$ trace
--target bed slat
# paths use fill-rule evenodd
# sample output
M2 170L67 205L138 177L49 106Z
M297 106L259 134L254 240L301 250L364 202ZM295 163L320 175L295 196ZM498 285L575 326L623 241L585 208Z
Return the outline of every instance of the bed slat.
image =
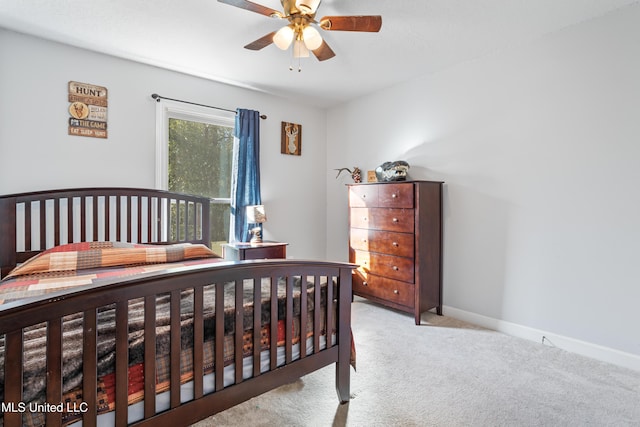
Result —
M277 290L277 276L271 276L270 313L270 369L275 370L277 366L277 352L278 330L278 326L277 311L278 307Z
M333 319L334 308L333 283L332 277L328 275L327 280L327 295L326 318L326 330L328 331L326 336L330 336L334 324ZM327 348L333 347L333 345L330 339L326 343Z
M81 242L86 242L87 240L86 227L86 210L87 198L88 197L84 196L80 198L80 236Z
M180 318L180 290L175 290L171 292L170 303L170 387L170 393L171 409L180 405L180 359L181 341Z
M67 200L67 243L70 243L74 242L74 210L73 203L74 199L72 197L68 197Z
M104 220L103 224L104 230L104 240L112 240L111 232L110 228L111 218L111 199L108 195L104 197ZM96 218L98 217L93 217Z
M145 297L144 310L144 378L144 407L145 419L154 415L156 411L156 402L155 397L156 383L155 379L156 365L156 299L155 295L150 295Z
M317 354L320 350L320 338L322 327L321 321L320 310L314 309L314 354ZM319 279L316 275L316 281L314 285L314 307L320 307L321 301L321 288L319 283Z
M307 289L306 280L303 278L301 278L300 299L300 358L306 357L307 350L306 347L306 341L308 313L307 298Z
M203 396L203 381L204 369L203 362L204 356L203 352L204 332L204 317L203 313L204 299L204 290L203 286L198 286L194 288L194 331L193 335L194 339L193 344L194 387L194 396L197 399Z
M115 240L121 240L122 215L121 208L121 196L116 196L116 223Z
M132 214L132 199L131 195L126 197L127 209L127 216L126 214L127 222L127 226L126 241L128 242L132 242L132 220L131 222ZM139 238L138 236L138 240L139 242Z
M97 320L96 309L84 310L83 333L84 338L83 345L83 400L87 405L87 411L83 415L83 426L88 427L95 427L96 423L96 406L97 398L96 394L97 372L97 354L96 350L97 338Z
M215 297L215 363L215 391L221 391L224 387L224 380L223 376L224 362L224 350L223 346L224 342L224 283L220 282L215 284L216 288Z
M254 280L253 307L253 376L256 377L260 375L260 353L262 349L261 342L261 330L262 332L261 322L262 316L261 311L262 307L261 300L261 296L262 278L258 278Z
M56 246L60 244L60 199L56 198L55 200L54 198L54 246Z
M243 379L243 334L244 330L243 323L244 310L243 305L243 296L244 280L237 280L235 284L235 323L234 321L235 328L234 337L235 345L234 343L235 374L235 384L241 383Z
M183 227L177 226L178 230L182 229L182 237L179 230L177 238L178 241L187 240L189 235L188 230L189 213L188 212L188 202L177 201L178 206L184 206L184 210L178 208L178 212L184 217L182 220L184 225Z
M288 275L286 281L286 304L285 327L285 363L288 364L292 362L292 350L293 328L293 275Z
M33 203L29 202L24 203L25 215L25 228L24 239L25 251L30 251L32 248L32 237L31 228L32 220L31 218L32 204Z
M116 305L116 364L115 368L116 376L116 408L116 426L126 425L128 418L127 408L128 394L128 301L119 301Z
M195 203L191 203L192 207L193 214L192 216L193 234L192 239L196 239L199 237L198 232L198 219L197 221L198 216L199 204L194 202Z
M42 250L46 249L46 202L47 201L43 200L39 202L40 230L40 242L39 249Z
M93 196L92 199L92 223L93 241L98 241L99 239L98 234L99 230L98 223L99 225L98 218L98 200L99 196ZM107 201L105 199L105 205Z
M152 206L152 197L150 196L148 197L147 198L147 236L145 241L147 242L151 242L152 238Z
M143 241L142 236L142 201L143 197L141 196L136 197L137 203L137 242L140 243Z
M162 229L161 227L164 216L162 213L164 203L161 202L164 200L158 197L156 200L157 202L157 232L156 239L152 241L161 241L162 239Z
M47 402L62 402L62 381L61 377L62 367L62 356L60 350L62 347L62 319L58 318L48 322L47 333L47 379L46 390ZM61 413L57 412L47 412L46 417L46 426L59 427L61 424Z

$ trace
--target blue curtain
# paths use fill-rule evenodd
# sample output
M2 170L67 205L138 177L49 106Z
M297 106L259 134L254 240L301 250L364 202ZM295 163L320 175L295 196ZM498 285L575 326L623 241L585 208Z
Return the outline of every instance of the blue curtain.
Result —
M260 183L259 148L259 124L260 119L258 111L242 109L237 109L234 133L233 166L231 188L231 213L229 241L247 242L250 238L246 216L246 206L261 204Z

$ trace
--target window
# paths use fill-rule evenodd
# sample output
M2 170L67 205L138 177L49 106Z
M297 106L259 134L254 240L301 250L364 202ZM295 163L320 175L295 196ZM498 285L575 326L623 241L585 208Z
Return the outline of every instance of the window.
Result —
M157 145L156 186L161 189L205 196L211 198L211 228L212 248L216 253L221 254L221 245L227 242L229 234L229 223L233 142L234 113L222 112L213 109L163 100L158 104L157 117Z

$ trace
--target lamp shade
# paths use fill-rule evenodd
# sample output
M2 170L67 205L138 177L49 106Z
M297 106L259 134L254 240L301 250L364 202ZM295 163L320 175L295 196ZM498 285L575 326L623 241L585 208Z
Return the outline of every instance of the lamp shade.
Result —
M258 223L263 223L267 221L264 205L250 205L246 207L246 211L247 223L253 224Z
M309 57L309 51L305 44L302 40L295 40L293 46L293 58L302 58Z
M318 48L323 44L323 40L320 34L317 29L309 25L303 29L303 39L306 46L309 50L314 50Z
M285 26L278 30L273 37L273 42L279 49L284 50L288 49L292 42L294 37L294 30L289 26Z

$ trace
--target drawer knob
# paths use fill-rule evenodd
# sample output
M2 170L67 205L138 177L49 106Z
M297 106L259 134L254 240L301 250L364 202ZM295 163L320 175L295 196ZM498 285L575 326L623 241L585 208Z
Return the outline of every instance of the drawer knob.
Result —
M399 270L398 266L395 266L395 265L391 268L395 271L398 271Z
M362 284L364 286L368 286L368 282L367 281L363 281Z
M398 218L394 218L393 217L392 222L397 223L399 222Z
M392 292L397 295L399 294L399 291L396 289Z
M397 198L397 194L393 193L392 196L392 198Z
M399 246L398 242L394 242L391 244L395 247L398 247Z
M366 240L368 239L364 238L363 237L362 242L366 243L368 241Z
M362 221L367 221L368 219L366 216L362 218L364 220Z

